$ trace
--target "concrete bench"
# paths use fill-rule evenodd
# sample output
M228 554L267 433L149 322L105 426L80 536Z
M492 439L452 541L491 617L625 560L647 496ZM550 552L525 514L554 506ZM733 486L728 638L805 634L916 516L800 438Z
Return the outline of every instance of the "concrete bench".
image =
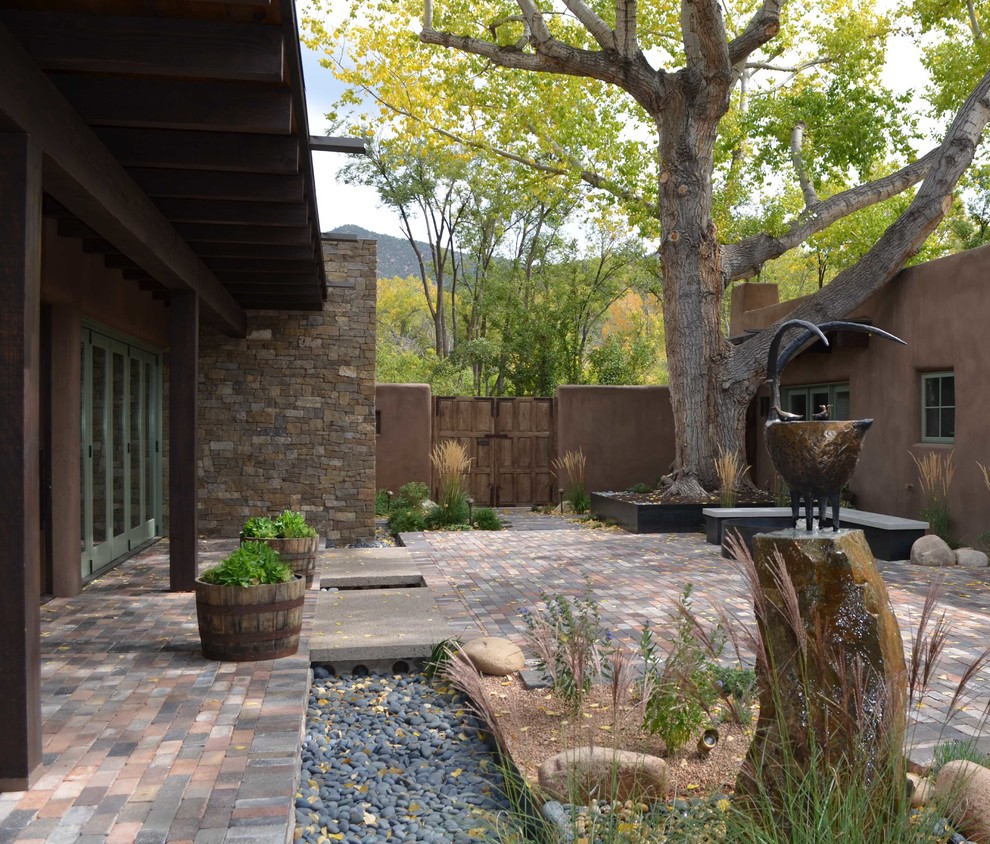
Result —
M909 559L912 544L928 531L928 522L851 509L841 509L840 514L840 528L861 528L876 559L889 560ZM713 544L723 544L723 532L727 522L737 522L736 527L748 526L755 527L764 521L768 532L790 525L791 507L741 508L726 508L714 507L704 509L707 541Z

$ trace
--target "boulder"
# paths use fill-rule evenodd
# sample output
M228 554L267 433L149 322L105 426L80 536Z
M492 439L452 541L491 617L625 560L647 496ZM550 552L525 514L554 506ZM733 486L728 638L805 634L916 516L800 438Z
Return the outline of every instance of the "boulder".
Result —
M550 795L566 803L587 805L591 800L650 801L660 799L664 794L668 777L668 765L663 759L649 755L596 746L574 748L553 756L542 763L538 770L539 785Z
M956 561L957 565L968 568L986 568L988 565L988 556L984 552L971 548L959 548L955 551Z
M912 807L922 807L931 801L932 797L932 788L929 780L914 773L907 773L907 790Z
M970 840L979 844L990 844L990 770L974 762L966 760L955 760L944 765L939 772L934 787L935 798L955 827Z
M890 763L891 741L900 746L905 728L907 676L902 638L883 581L862 530L816 533L788 530L754 536L754 567L759 580L758 599L766 610L760 624L761 638L770 661L757 660L757 686L760 691L759 719L747 757L736 780L736 796L744 800L755 795L779 805L793 794L794 777L801 777L813 758L824 767L839 768L855 756L858 764L882 770Z
M952 566L956 564L955 554L946 542L936 535L930 534L917 539L911 548L911 562L917 565L932 567Z
M525 659L520 647L506 639L497 637L483 637L467 642L462 646L461 651L470 661L478 671L486 675L503 676L514 674L523 668L525 664Z

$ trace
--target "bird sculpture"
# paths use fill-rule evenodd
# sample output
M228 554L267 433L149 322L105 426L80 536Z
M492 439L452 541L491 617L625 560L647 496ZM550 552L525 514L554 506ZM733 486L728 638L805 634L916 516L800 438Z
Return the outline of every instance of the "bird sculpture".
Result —
M829 346L825 332L839 329L866 332L906 345L903 340L887 332L869 325L845 321L832 321L820 325L795 319L783 323L774 334L768 352L767 373L771 391L771 408L766 426L766 445L774 466L790 489L792 517L797 524L802 497L805 504L805 528L812 531L814 507L817 501L820 526L824 523L826 503L831 504L832 531L839 530L839 501L841 490L852 475L859 458L863 439L873 420L830 420L831 407L823 404L810 421L780 409L780 376L787 363L815 336ZM781 351L781 342L784 334L799 328L801 332Z

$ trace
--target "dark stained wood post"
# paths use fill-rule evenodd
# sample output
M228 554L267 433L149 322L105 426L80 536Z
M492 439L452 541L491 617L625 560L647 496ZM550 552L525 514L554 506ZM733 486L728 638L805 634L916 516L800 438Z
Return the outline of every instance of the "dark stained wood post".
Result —
M170 591L190 591L194 589L197 574L198 498L198 375L199 365L198 342L199 320L199 298L195 292L173 292L170 297L169 406L169 525L170 547Z
M40 293L42 165L40 151L26 135L0 134L0 496L5 512L0 524L0 662L4 676L0 705L0 791L25 789L40 765L42 744L40 676L40 584L41 544L39 501L40 347Z

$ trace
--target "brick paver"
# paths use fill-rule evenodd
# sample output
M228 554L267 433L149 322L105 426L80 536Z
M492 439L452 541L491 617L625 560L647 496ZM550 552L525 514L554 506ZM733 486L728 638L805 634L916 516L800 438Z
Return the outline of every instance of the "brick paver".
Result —
M27 792L0 794L0 843L11 842L162 842L285 841L292 828L292 802L298 770L297 755L308 687L308 634L315 592L306 606L303 640L299 656L252 663L217 663L202 659L193 593L168 593L168 545L162 541L90 584L76 598L52 600L42 607L42 691L44 768L34 787ZM202 562L218 558L232 544L212 541L203 545Z
M526 648L521 609L534 609L542 592L578 596L589 586L599 601L604 625L633 647L638 641L644 619L660 626L669 620L670 610L686 584L692 583L694 608L703 617L714 620L713 606L723 607L744 624L754 624L752 606L741 575L701 534L639 535L581 528L563 519L542 517L558 530L538 530L415 534L403 537L436 594L449 623L458 633L506 636ZM963 709L947 719L948 704L963 672L990 644L990 570L931 569L900 563L879 564L908 650L929 586L938 581L950 632L939 669L922 707L915 709L909 737L913 758L927 762L936 743L977 738L980 748L990 753L990 731L985 729L985 708L990 705L990 665L985 666L973 677ZM509 519L526 528L532 518L509 511Z

